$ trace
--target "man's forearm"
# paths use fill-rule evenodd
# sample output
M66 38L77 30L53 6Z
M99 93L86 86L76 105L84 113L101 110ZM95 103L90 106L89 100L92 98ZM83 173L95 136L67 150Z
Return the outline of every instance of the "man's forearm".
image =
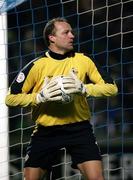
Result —
M19 94L8 94L6 97L5 102L7 106L15 106L13 107L18 106L25 107L31 105L31 106L36 105L36 93L28 94L23 93Z

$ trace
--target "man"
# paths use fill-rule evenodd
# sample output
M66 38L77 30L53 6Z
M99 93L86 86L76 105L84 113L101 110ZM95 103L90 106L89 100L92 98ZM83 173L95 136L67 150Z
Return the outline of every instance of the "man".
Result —
M95 63L87 56L81 53L74 53L73 46L74 36L70 24L64 18L55 18L48 22L45 27L43 35L49 49L44 56L31 62L21 71L16 79L11 86L9 93L6 98L6 104L9 106L18 106L25 107L30 105L33 109L33 119L36 124L35 130L33 132L30 143L27 149L27 154L25 160L25 168L24 172L26 180L37 180L42 178L46 170L51 170L57 151L61 148L65 147L72 157L72 167L80 170L80 171L87 180L103 180L103 174L100 151L94 136L91 125L89 121L91 117L90 110L86 98L90 96L97 97L105 97L117 95L117 87L111 78L101 71ZM65 96L71 97L70 102L63 98L63 94L65 91ZM62 79L63 93L59 82L59 79Z

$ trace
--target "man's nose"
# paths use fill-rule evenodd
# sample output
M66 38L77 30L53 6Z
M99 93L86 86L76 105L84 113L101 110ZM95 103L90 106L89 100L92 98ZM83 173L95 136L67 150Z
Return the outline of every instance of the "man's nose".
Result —
M71 32L70 31L69 35L72 39L73 38L75 37L73 33Z

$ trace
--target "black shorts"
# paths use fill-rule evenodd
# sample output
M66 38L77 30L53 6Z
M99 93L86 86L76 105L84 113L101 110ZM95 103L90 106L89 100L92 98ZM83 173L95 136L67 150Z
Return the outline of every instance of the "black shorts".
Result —
M94 160L101 160L101 156L100 151L93 133L92 126L89 122L90 121L82 121L84 122L72 123L74 124L56 126L48 127L38 126L37 130L31 138L31 140L27 148L27 150L25 160L25 167L41 167L39 168L50 170L54 163L58 153L60 149L65 147L67 152L71 155L72 162L72 166L73 168L77 168L77 164L87 161Z

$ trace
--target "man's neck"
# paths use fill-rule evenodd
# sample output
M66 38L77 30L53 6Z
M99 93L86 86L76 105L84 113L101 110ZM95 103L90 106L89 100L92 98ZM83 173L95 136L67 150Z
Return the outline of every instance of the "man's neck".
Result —
M67 53L67 51L59 49L49 46L50 47L48 47L50 51L54 52L54 53L63 55Z

